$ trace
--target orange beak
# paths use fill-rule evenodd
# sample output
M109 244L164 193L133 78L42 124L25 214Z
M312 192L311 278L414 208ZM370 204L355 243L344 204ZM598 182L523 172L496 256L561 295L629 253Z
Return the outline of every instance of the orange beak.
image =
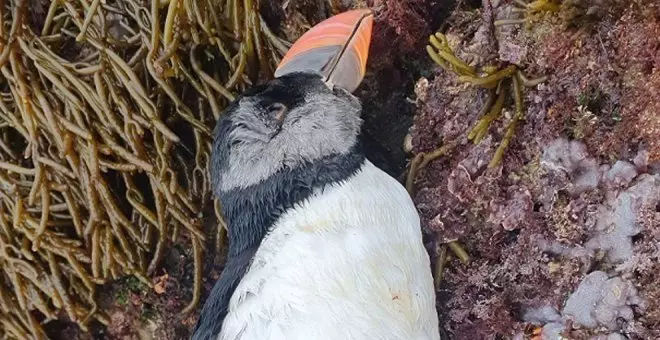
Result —
M373 15L369 9L359 9L345 12L329 18L318 24L305 33L293 44L280 63L275 72L276 77L295 72L312 72L321 74L329 85L341 87L352 92L359 86L365 76L373 22Z

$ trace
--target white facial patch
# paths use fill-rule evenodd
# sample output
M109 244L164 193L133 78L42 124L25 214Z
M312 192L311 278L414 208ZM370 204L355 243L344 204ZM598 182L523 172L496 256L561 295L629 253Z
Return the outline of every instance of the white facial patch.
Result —
M360 117L361 106L356 97L346 93L340 96L330 93L311 93L306 96L303 104L291 109L287 114L279 131L272 130L259 121L255 113L256 106L248 100L240 106L235 114L237 123L247 125L247 127L234 129L231 138L240 142L232 146L229 155L228 167L221 173L220 190L225 191L238 188L244 188L262 181L283 168L293 168L305 162L311 162L333 154L347 153L356 143L362 121Z

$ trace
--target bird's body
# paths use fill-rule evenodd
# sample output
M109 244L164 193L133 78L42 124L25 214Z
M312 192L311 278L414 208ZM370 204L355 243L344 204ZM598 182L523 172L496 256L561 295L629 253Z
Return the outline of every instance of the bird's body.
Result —
M256 339L306 340L311 339L398 339L421 340L439 339L434 294L428 256L422 242L417 213L407 193L399 183L365 159L355 174L340 182L331 183L314 191L310 197L282 214L260 245L247 272L232 296L219 340Z

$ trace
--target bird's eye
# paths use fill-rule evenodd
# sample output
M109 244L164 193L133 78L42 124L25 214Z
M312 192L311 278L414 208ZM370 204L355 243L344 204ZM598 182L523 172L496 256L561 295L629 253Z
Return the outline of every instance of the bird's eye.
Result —
M280 103L274 103L270 105L269 105L267 109L269 116L274 119L281 122L284 118L286 114L288 109L284 104Z

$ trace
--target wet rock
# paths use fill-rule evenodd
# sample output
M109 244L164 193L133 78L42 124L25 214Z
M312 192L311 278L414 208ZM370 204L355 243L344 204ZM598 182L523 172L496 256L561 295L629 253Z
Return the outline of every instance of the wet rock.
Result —
M600 326L604 326L612 330L619 329L617 319L632 320L634 316L630 306L637 304L641 301L637 294L637 290L630 281L624 280L619 277L608 278L607 273L600 271L595 271L586 276L580 284L576 291L569 297L563 310L564 315L571 318L576 322L584 327L593 328Z
M555 340L559 340L564 338L562 335L566 328L564 324L557 322L552 322L543 326L541 333L541 339Z
M612 334L605 335L601 335L590 337L589 340L627 340L628 338L619 333L610 333Z
M512 196L505 200L499 199L491 201L491 214L489 218L490 222L502 225L505 230L511 231L520 228L525 227L531 219L529 215L532 213L533 203L530 192L523 188L518 188L512 195Z
M637 176L637 171L636 166L628 162L619 160L615 163L610 170L605 173L604 177L605 183L608 187L613 188L617 188L621 187L626 186Z
M565 189L574 196L578 195L589 190L595 189L598 185L602 175L597 162L594 158L590 158L585 145L578 141L560 138L551 142L545 149L542 158L541 163L543 167L552 172L564 172L570 179L570 183Z
M524 314L522 319L526 322L529 322L535 324L545 324L551 322L555 322L561 320L561 316L555 308L546 305L541 307L537 308L528 309Z
M648 168L649 158L649 154L648 150L644 149L641 149L634 158L633 161L639 172L646 172Z
M588 249L601 249L607 251L609 260L616 263L630 259L633 254L632 237L636 235L642 231L639 216L644 209L653 208L660 202L660 175L642 174L636 179L636 183L631 187L619 193L613 201L599 208L599 216L596 223L594 236L584 244Z

